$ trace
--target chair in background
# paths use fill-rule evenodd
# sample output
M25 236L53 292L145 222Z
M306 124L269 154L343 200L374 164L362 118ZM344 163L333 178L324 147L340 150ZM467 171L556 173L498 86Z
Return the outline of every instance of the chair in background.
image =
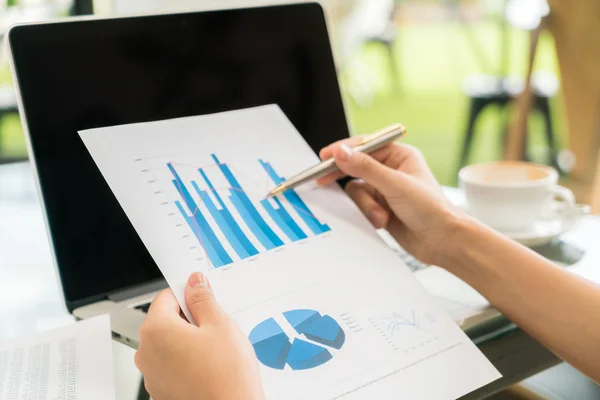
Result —
M346 72L348 80L346 86L350 97L358 104L367 105L373 100L373 83L381 77L357 55L367 42L382 44L390 61L390 72L392 76L392 81L395 91L400 86L398 77L399 71L394 49L398 36L397 29L395 23L395 0L354 0L352 11L344 18L336 24L335 39L336 61L339 69Z
M94 0L73 0L71 8L70 14L75 16L80 15L90 15L94 13L93 6Z
M506 112L509 105L523 93L526 86L525 79L514 77L501 78L490 76L474 76L466 79L463 85L463 91L469 98L470 106L466 130L464 136L458 169L462 168L468 161L471 149L476 132L476 123L483 112L490 107L497 107ZM532 76L533 103L531 108L535 111L539 112L543 119L545 127L545 134L546 144L549 150L547 163L559 169L557 159L558 150L555 136L555 129L553 125L550 101L557 95L559 86L557 78L553 74L541 72ZM526 160L528 157L524 149L519 158ZM501 135L504 142L506 129L503 125Z
M557 158L558 151L552 119L550 101L558 92L559 87L557 78L553 74L546 72L532 73L534 58L536 52L539 34L543 26L542 19L548 12L548 7L545 0L506 0L505 5L502 25L502 33L500 46L502 50L501 65L497 75L480 75L467 78L463 85L463 91L468 96L470 103L470 109L458 165L458 169L465 165L468 161L476 130L476 125L479 118L485 110L493 106L499 108L504 116L508 115L508 108L514 100L519 99L519 104L529 101L526 107L519 107L519 112L517 124L524 125L524 138L527 130L526 124L530 109L541 113L545 126L545 135L548 152L547 163L559 169ZM531 32L530 55L527 76L523 78L508 75L509 24L527 30ZM501 138L507 148L513 144L508 141L505 117L503 122ZM524 143L518 150L518 159L528 159ZM481 60L483 52L478 49L477 53ZM477 44L472 38L471 43Z
M389 67L393 89L398 93L401 89L401 85L400 70L395 50L396 44L399 39L399 33L395 22L396 8L396 4L395 2L389 10L389 17L387 23L375 32L373 32L371 36L366 38L365 43L372 43L380 45L385 49L388 60Z

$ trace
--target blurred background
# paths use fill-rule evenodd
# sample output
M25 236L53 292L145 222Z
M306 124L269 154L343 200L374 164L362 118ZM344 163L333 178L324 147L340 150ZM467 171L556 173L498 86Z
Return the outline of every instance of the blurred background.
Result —
M410 129L406 141L421 148L441 183L455 186L457 169L463 164L501 159L512 121L517 118L513 98L520 96L530 67L535 84L531 116L527 122L526 157L531 160L555 164L560 160L565 173L573 167L572 154L559 151L569 147L554 36L541 25L549 10L545 0L323 0L328 15L341 85L353 134L366 133L392 122L401 122ZM100 15L125 14L263 3L276 1L136 0L73 1L69 0L0 0L0 33L13 23L95 12ZM26 158L26 152L22 130L16 108L5 50L0 58L0 160L7 162ZM533 40L535 44L535 61L530 63Z
M410 131L405 141L421 149L439 181L445 185L456 186L459 167L472 163L506 159L534 161L551 165L561 170L562 183L574 191L580 202L590 203L597 214L600 208L600 181L596 174L600 132L600 0L321 0L329 20L331 39L352 134L368 133L392 122L402 122ZM292 2L283 0L0 0L0 38L11 24L90 14L103 16L234 7L248 5ZM27 160L27 153L5 48L0 40L0 165ZM518 388L509 396L499 395L493 399L597 399L597 386L563 364L526 381L526 387L541 395L521 395ZM10 198L20 204L34 201L34 188L11 171L13 165L3 169L7 183L0 192L0 200ZM18 231L0 230L0 239L7 242L17 237L24 243L36 230L21 222L26 219L15 209L8 208L15 221L0 221L0 226L14 226ZM122 379L133 396L137 389L138 373L133 369ZM31 266L17 260L4 260L19 267L10 270L25 277ZM13 299L12 293L0 293L0 299ZM131 354L126 353L123 361L131 363Z

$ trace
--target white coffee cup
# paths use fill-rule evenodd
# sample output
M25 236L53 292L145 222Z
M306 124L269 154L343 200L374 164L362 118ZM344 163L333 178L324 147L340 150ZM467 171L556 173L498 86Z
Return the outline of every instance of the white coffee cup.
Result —
M459 173L459 183L465 194L467 211L472 216L484 223L499 231L508 233L529 231L537 221L552 219L557 220L569 218L575 206L575 199L573 193L568 189L557 185L558 179L558 174L556 170L547 166L523 162L498 162L472 165L462 168Z

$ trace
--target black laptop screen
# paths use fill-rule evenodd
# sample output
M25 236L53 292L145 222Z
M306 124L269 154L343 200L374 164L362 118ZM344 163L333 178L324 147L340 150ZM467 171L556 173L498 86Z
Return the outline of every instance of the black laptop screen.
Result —
M314 150L348 135L347 127L322 10L317 4L297 5L200 13L86 21L18 27L11 31L9 37L38 173L65 296L70 309L105 297L108 293L160 278L160 272L128 220L80 139L76 131L97 127L211 113L274 103L278 104Z

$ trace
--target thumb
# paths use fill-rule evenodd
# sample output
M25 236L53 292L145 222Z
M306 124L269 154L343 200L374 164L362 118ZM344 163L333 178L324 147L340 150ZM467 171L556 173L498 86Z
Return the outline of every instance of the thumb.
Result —
M334 152L336 164L341 171L348 175L361 179L369 184L384 196L391 194L392 189L393 190L403 186L394 183L401 179L401 175L395 170L388 167L367 154L354 151L348 146L342 143Z
M217 303L211 286L206 276L199 272L194 272L189 278L185 290L185 297L188 308L197 326L201 326L203 324L210 323L216 319L221 310L220 306Z

